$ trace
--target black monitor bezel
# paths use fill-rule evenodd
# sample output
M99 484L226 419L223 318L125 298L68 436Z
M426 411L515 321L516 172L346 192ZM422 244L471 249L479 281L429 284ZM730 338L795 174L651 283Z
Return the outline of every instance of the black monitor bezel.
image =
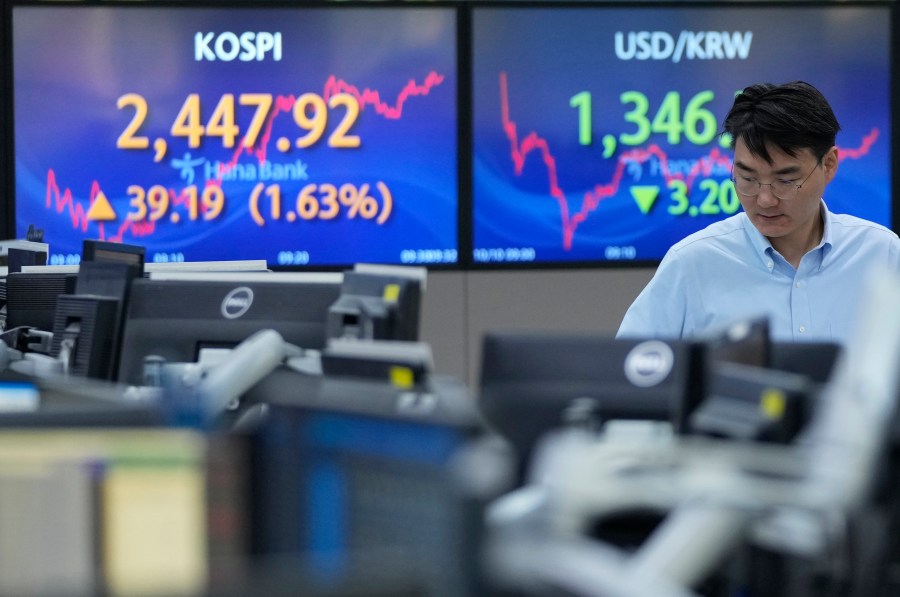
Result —
M755 8L762 10L770 8L797 8L842 10L848 8L885 7L890 13L890 67L889 97L893 97L897 89L896 80L900 70L894 56L900 55L900 34L898 28L897 4L891 0L851 0L844 2L821 0L792 0L788 2L773 0L688 0L676 3L657 0L638 0L631 2L620 0L565 0L559 3L548 0L514 0L507 2L500 0L475 1L468 3L473 10L469 12L469 39L465 40L468 48L469 63L470 109L472 105L472 82L471 57L473 53L471 33L471 13L479 8L500 8L538 10L550 8L561 10L593 8L625 8L650 11L661 8L670 8L725 10ZM575 270L597 269L602 270L635 269L655 269L662 259L626 260L515 262L476 262L469 250L466 269L477 271L506 271ZM900 233L900 174L896 165L896 148L900 147L899 104L892 101L889 108L891 125L890 138L892 150L890 166L890 184L891 230ZM473 242L473 219L471 208L466 222L469 227L469 243ZM467 189L469 206L472 206L474 181L470 176ZM474 149L470 140L468 160L470 168Z
M502 270L523 271L535 270L632 269L656 268L660 260L622 261L607 261L488 263L475 262L472 255L473 242L472 207L473 174L471 162L472 150L472 46L471 23L473 11L483 7L495 7L539 9L550 7L561 10L572 8L633 8L637 10L651 10L658 7L672 7L673 3L657 0L626 2L619 0L594 0L553 2L549 0L523 1L477 0L466 2L460 0L431 2L424 0L369 2L358 0L317 2L306 0L291 2L283 0L218 0L214 2L199 0L175 1L149 0L140 4L147 7L256 7L273 8L381 6L453 7L457 16L457 103L458 109L457 128L458 166L457 236L458 258L454 264L419 264L431 270L480 271ZM0 136L0 200L3 204L0 231L4 238L13 238L15 234L15 177L12 51L12 9L17 6L73 6L70 2L59 0L0 0L2 11L0 34ZM737 7L797 7L841 9L848 7L886 7L890 14L891 56L900 55L900 36L897 31L896 3L890 0L851 0L844 2L817 0L793 0L787 3L770 0L726 0L722 2L707 0L687 0L676 5L685 8L711 8L722 10ZM891 229L900 231L900 177L892 157L891 162ZM272 266L276 271L338 271L351 264L321 266ZM900 105L892 101L890 140L894 148L900 147L900 128L897 124ZM897 87L898 61L892 59L890 90L892 97ZM102 6L125 6L134 4L120 0L114 0ZM85 2L77 5L98 6L100 2Z
M126 7L190 9L239 9L244 8L263 9L347 9L414 8L434 10L451 10L455 16L457 41L463 37L465 10L465 2L452 1L430 2L426 0L386 0L374 3L363 0L331 1L299 0L292 2L288 0L216 0L212 2L203 0L148 0L137 5L126 0L112 0L108 2L85 2L74 5L64 0L0 0L2 8L2 25L0 33L0 72L2 88L0 95L0 133L4 134L0 148L0 160L6 155L11 157L2 161L0 175L0 202L5 198L3 212L5 216L0 223L0 233L5 238L12 238L16 235L15 133L12 16L14 8L24 6L71 7L75 6L96 7ZM422 263L408 264L435 270L464 270L466 256L470 251L459 243L466 237L463 222L468 209L463 203L465 178L462 172L464 163L459 160L468 153L463 149L467 126L465 115L469 112L461 107L467 96L467 86L464 82L463 45L456 43L457 79L457 108L456 138L457 152L457 214L456 249L458 257L456 263ZM351 266L354 262L317 265L287 266L270 263L269 268L274 271L291 272L340 272ZM361 257L357 262L371 262ZM389 265L404 265L398 262Z
M341 293L341 274L240 272L187 273L155 275L134 281L124 325L116 379L123 383L140 385L143 359L151 355L162 356L164 361L178 363L196 363L201 349L208 348L233 348L254 333L263 329L273 329L281 334L284 341L303 349L322 350L327 344L327 309ZM251 294L241 307L226 307L226 301L235 296L248 297L247 288ZM306 345L300 345L300 337L307 338ZM205 335L197 336L198 330L203 330ZM191 307L200 311L190 312Z

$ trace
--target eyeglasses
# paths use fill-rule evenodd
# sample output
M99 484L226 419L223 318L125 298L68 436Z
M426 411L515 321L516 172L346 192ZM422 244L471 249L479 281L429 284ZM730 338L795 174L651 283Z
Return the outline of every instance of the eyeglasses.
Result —
M771 194L780 200L791 200L795 198L799 191L812 175L815 170L822 164L818 162L815 166L801 183L797 184L795 180L788 180L780 179L770 183L763 183L754 178L737 175L732 171L732 175L731 179L734 183L735 189L739 194L749 197L754 197L759 194L763 186L769 186Z

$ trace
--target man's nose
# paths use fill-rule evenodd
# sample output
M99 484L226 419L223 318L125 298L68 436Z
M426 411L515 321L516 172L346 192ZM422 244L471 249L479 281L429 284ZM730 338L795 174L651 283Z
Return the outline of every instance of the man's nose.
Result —
M774 193L771 185L761 184L757 197L757 203L762 206L771 206L777 204L780 200Z

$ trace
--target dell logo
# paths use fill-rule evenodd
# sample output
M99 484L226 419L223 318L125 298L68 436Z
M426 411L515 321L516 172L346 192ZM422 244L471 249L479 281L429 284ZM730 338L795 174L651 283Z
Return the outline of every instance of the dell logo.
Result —
M221 314L227 319L235 319L241 317L248 311L252 304L254 296L252 290L247 287L238 287L229 292L225 297L221 305Z
M656 385L664 380L672 370L674 362L674 355L670 345L660 341L647 341L639 344L630 351L625 360L624 371L627 378L633 385L640 387L650 387Z

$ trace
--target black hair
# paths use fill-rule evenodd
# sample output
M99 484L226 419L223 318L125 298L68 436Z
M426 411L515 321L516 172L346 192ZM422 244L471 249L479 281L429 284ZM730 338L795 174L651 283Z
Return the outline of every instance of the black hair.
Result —
M772 163L772 158L767 149L768 143L795 157L799 151L808 147L819 161L834 145L840 126L828 102L818 89L802 80L779 85L768 83L758 84L747 87L736 96L732 107L724 120L724 132L730 134L732 149L737 139L742 139L750 152Z

